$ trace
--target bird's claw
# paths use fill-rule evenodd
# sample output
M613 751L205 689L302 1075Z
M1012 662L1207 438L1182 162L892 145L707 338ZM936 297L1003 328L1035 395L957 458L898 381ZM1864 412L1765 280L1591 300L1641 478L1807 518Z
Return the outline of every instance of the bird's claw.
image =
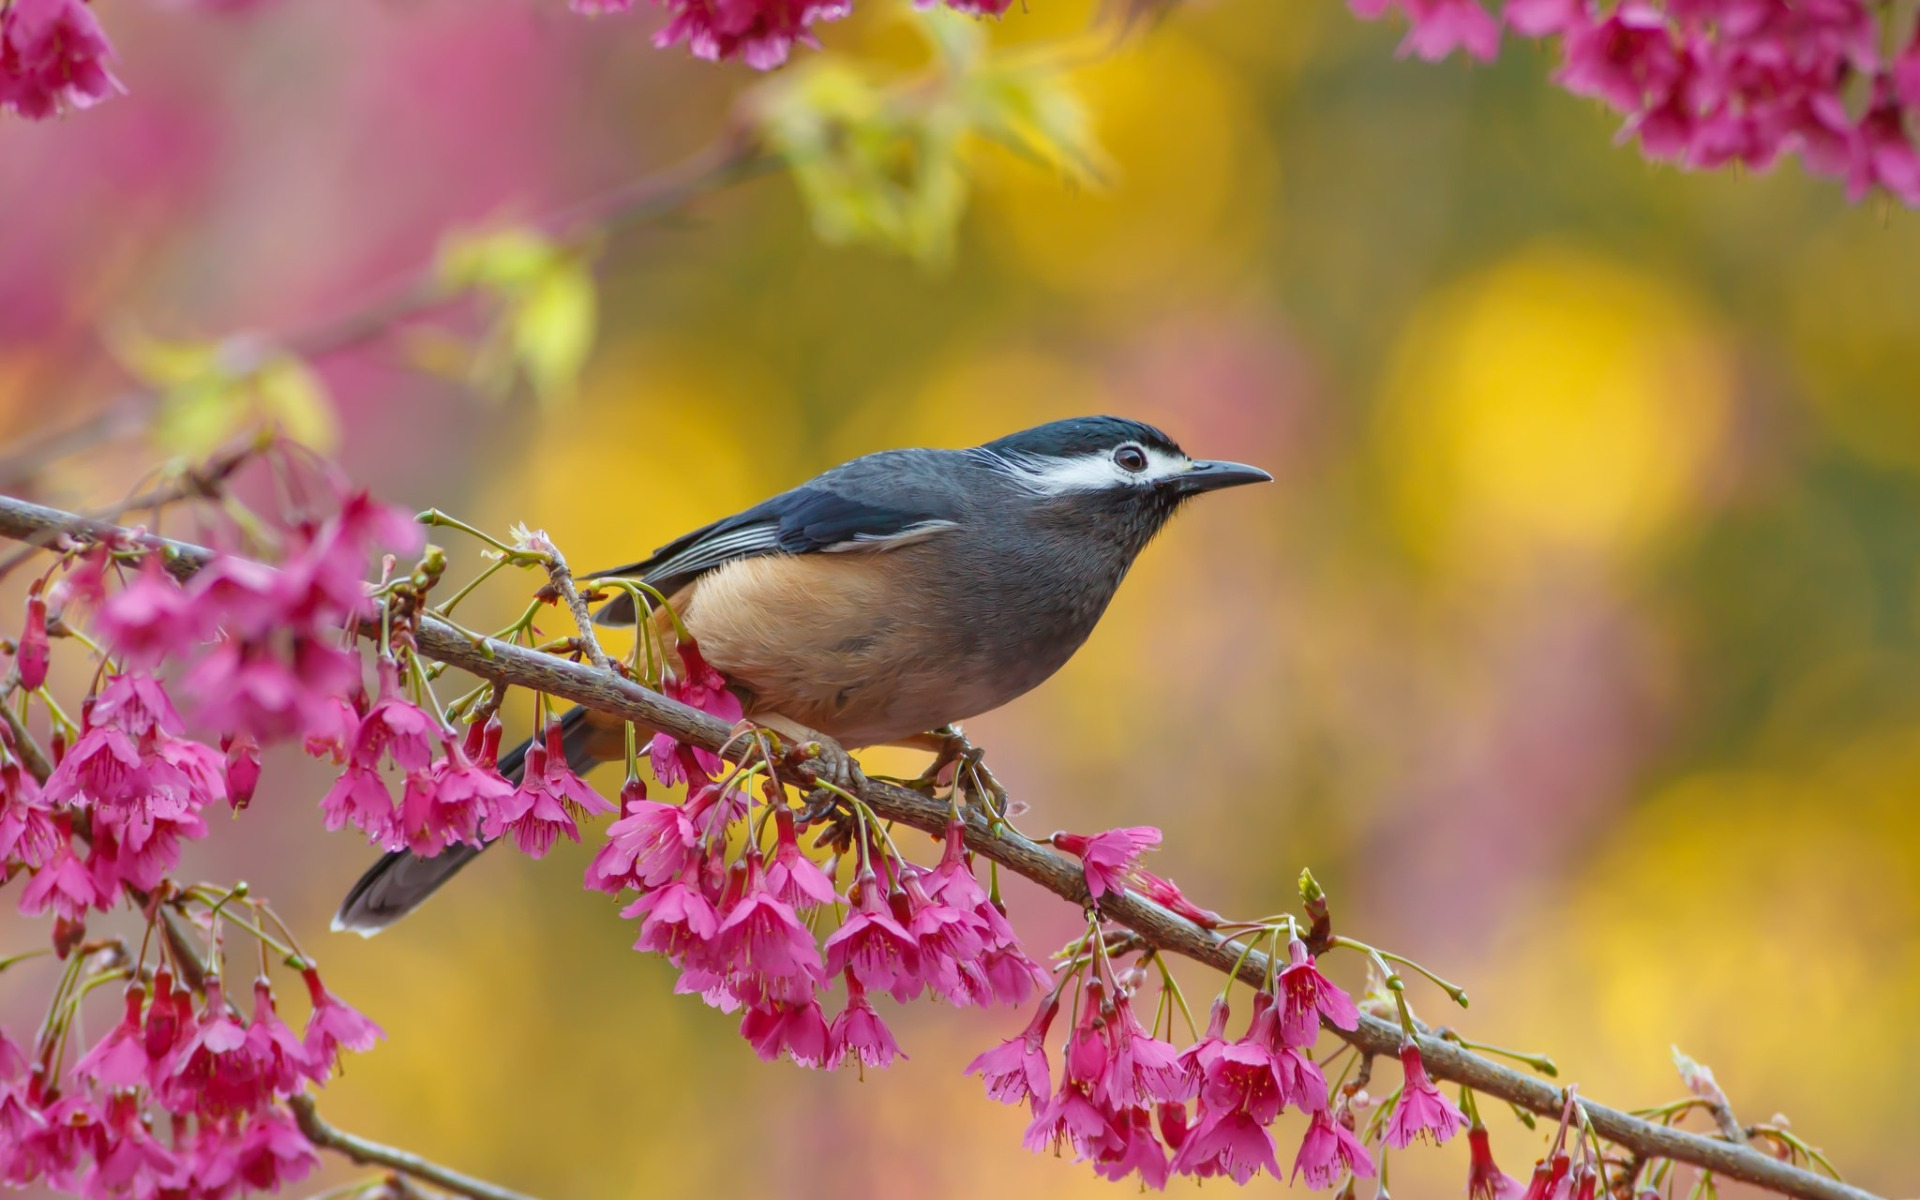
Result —
M984 762L984 750L974 745L956 724L932 732L942 739L933 762L914 783L917 790L931 790L949 781L965 803L979 807L995 825L1004 823L1008 812L1008 794Z
M846 791L855 791L866 783L863 771L850 753L837 742L828 738L820 737L807 740L794 748L794 756L807 766L814 779Z

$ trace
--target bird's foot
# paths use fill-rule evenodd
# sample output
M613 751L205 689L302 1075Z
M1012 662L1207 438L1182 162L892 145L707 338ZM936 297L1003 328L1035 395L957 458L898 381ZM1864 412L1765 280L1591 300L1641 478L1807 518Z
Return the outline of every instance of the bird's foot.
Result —
M918 777L906 782L906 786L929 795L954 783L956 770L967 754L975 752L975 748L958 725L950 724L906 740L900 744L933 751L935 758Z
M855 791L866 783L864 772L850 753L836 741L823 735L817 735L795 746L792 757L809 765L816 781L824 781L845 791Z
M822 733L776 715L770 715L742 722L742 728L764 730L775 734L787 749L785 757L786 765L803 770L815 780L845 791L856 790L865 783L865 775L852 755L836 740Z
M984 762L984 749L974 745L958 725L950 725L927 735L931 739L937 739L935 760L915 782L916 787L929 791L940 786L950 784L956 796L968 805L978 807L996 827L1005 827L1010 807L1008 793Z

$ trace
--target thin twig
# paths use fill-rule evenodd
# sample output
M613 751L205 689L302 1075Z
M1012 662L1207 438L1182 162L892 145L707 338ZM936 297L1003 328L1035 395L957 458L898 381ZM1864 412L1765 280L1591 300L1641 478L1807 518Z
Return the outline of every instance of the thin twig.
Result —
M733 758L751 758L756 750L733 738L730 724L659 694L617 674L499 641L475 639L453 625L423 614L416 634L420 652L491 682L544 692L714 750L734 741ZM1800 1168L1743 1145L1664 1126L1582 1098L1579 1103L1598 1135L1647 1160L1666 1158L1802 1200L1879 1200L1871 1192ZM1269 962L1262 951L1246 953L1223 937L1127 891L1101 897L1102 915L1134 931L1149 946L1189 958L1259 986L1265 983ZM1424 1033L1415 1038L1429 1074L1558 1120L1566 1091ZM1081 907L1091 902L1079 864L993 822L989 815L971 806L962 812L966 844L974 851ZM950 821L951 805L906 788L868 779L857 794L880 817L938 836ZM53 509L0 495L0 536L24 539L56 524L77 536L127 540L131 533ZM1365 1055L1395 1055L1403 1035L1397 1025L1363 1014L1354 1031L1333 1030ZM170 568L184 575L213 557L205 548L147 539L170 549ZM808 765L799 763L795 772L810 777Z
M0 703L0 719L3 719L12 738L12 748L21 760L22 764L37 783L44 784L52 772L52 764L41 747L10 704Z
M549 542L547 549L548 556L548 571L551 585L565 601L578 630L579 640L593 665L603 671L611 670L611 665L595 634L593 620L585 602L578 590L564 555Z
M313 1099L303 1093L288 1098L288 1104L302 1133L313 1145L338 1152L357 1164L383 1167L429 1183L444 1190L476 1200L535 1200L528 1195L468 1176L405 1151L370 1141L337 1129L321 1118Z

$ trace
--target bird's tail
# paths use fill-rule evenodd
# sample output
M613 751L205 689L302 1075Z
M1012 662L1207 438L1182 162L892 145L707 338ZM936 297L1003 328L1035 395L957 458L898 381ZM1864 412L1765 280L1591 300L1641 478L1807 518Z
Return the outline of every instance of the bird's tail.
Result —
M414 910L486 848L486 844L476 846L456 842L434 857L420 857L407 850L388 852L363 874L347 895L332 922L333 931L352 931L369 938ZM596 728L587 721L588 708L575 707L561 716L562 743L569 768L582 774L601 759L595 751ZM515 784L521 780L531 738L501 755L498 766L500 773Z

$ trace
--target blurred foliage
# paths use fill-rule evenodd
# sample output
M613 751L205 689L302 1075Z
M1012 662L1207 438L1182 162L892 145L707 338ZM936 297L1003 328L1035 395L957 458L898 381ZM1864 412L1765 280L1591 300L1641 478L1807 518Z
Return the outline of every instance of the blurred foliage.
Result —
M593 345L597 320L596 287L583 252L560 245L532 230L512 228L490 233L450 235L441 246L437 266L440 283L450 292L477 291L493 314L489 328L461 371L485 394L499 399L510 390L518 372L538 400L548 404L570 397ZM416 362L438 363L430 348L438 344L415 332Z
M460 382L405 369L408 344L367 347L315 363L340 412L352 474L398 502L545 527L580 569L624 561L854 454L900 444L967 445L1055 415L1120 410L1153 421L1196 452L1260 462L1278 481L1196 504L1144 555L1089 645L1067 670L1004 712L970 723L1034 831L1155 823L1168 829L1157 866L1216 908L1264 913L1312 864L1338 923L1462 979L1470 1034L1551 1052L1584 1093L1625 1106L1680 1094L1668 1046L1710 1064L1744 1118L1777 1112L1882 1195L1911 1192L1920 1036L1920 229L1790 169L1764 176L1685 176L1610 145L1614 122L1544 80L1551 64L1523 52L1487 69L1395 60L1396 31L1354 23L1338 5L1186 5L1140 37L1115 45L1088 0L1034 2L1001 21L937 25L973 40L968 76L1033 67L1014 99L955 113L950 52L870 3L771 80L658 54L644 19L575 20L529 0L279 6L211 25L205 18L122 4L114 11L130 75L126 101L50 126L0 128L0 415L12 432L125 389L92 335L110 317L149 328L290 330L430 261L448 227L507 230L680 159L725 133L741 98L824 149L795 175L730 191L609 243L596 261L588 326L599 331L573 405L476 408ZM366 848L317 835L312 807L325 781L296 757L269 762L269 787L201 865L267 885L343 992L394 1036L325 1098L341 1125L537 1192L573 1196L1110 1196L1085 1169L1017 1149L1023 1115L990 1103L957 1074L1022 1019L1009 1013L912 1013L899 1032L911 1059L863 1082L760 1065L726 1020L631 951L612 906L583 893L576 846L539 863L490 854L407 924L368 944L323 933ZM109 502L151 452L116 446L50 467L42 493L72 503ZM1101 186L1065 186L976 114L1033 112L1043 145L1080 148ZM1464 1155L1399 1156L1397 1193L1454 1195ZM1016 887L1008 902L1042 945L1076 915ZM475 626L511 621L525 599L503 585L463 605ZM1504 1115L1488 1114L1501 1163L1511 1171L1537 1143ZM891 253L952 240L943 274ZM816 239L817 192L855 245ZM922 145L951 156L936 204ZM493 319L515 311L507 291L488 291ZM876 770L912 771L912 758L874 756Z
M154 444L164 453L192 461L201 460L238 435L264 425L276 428L292 439L325 453L336 449L340 434L338 418L324 383L302 359L242 335L208 343L164 341L129 328L115 338L114 351L128 373L153 390L158 402L149 427Z
M939 8L902 16L927 39L936 61L929 69L883 85L871 81L870 69L835 57L816 58L774 78L755 99L754 108L766 143L788 163L820 237L831 243L869 243L892 249L936 267L948 265L969 192L971 144L978 139L1002 146L1075 183L1088 184L1098 178L1100 158L1080 99L1063 78L1062 48L1023 53L994 52L982 23Z

